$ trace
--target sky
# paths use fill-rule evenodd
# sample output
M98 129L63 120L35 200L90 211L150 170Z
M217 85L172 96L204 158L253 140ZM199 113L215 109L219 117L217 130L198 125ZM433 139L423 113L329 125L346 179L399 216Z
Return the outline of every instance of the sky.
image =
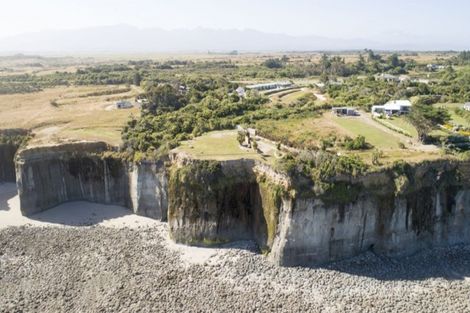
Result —
M191 29L199 27L219 29L253 29L266 32L294 35L316 35L342 39L371 38L404 34L418 36L440 38L446 37L457 38L470 35L468 24L468 14L470 10L470 1L464 0L317 0L133 0L0 0L0 37L6 37L26 32L32 32L44 30L65 30L107 25L126 24L143 28L155 28L174 29L187 28Z

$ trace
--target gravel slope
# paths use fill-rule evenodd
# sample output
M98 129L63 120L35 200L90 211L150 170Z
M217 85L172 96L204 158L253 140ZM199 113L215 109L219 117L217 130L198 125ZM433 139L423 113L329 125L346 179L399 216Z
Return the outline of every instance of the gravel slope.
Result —
M193 263L186 249L170 243L166 237L166 225L162 223L155 226L138 228L74 227L11 227L0 230L0 312L294 312L470 312L470 257L470 246L431 250L399 261L382 258L370 253L351 260L339 262L324 268L280 268L271 264L261 255L254 252L255 248L250 242L242 242L219 249L213 249L206 259L196 258Z

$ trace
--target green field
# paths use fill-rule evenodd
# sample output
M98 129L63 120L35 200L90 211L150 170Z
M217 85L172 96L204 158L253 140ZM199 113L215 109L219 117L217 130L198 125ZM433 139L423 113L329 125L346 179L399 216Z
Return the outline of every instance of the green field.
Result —
M361 135L365 137L367 142L377 148L382 149L398 149L400 140L396 137L385 132L380 129L364 123L364 122L357 118L337 117L336 116L331 119L340 126L351 133L355 136Z
M298 92L291 93L287 95L282 97L282 102L286 104L290 104L295 102L296 101L301 97L307 94L307 92L301 91L296 91Z
M412 124L407 121L405 117L392 117L394 118L383 120L385 121L382 122L391 124L393 126L402 130L413 137L413 138L417 138L418 134L416 129Z
M198 159L230 160L243 158L254 159L261 159L261 156L251 149L245 149L240 146L237 140L237 131L233 130L228 131L220 131L210 132L192 140L183 142L176 150L187 153Z
M453 122L459 125L461 125L465 127L470 127L470 121L456 114L455 109L459 108L463 108L463 104L459 103L448 103L444 104L437 104L433 105L436 107L440 107L447 108Z

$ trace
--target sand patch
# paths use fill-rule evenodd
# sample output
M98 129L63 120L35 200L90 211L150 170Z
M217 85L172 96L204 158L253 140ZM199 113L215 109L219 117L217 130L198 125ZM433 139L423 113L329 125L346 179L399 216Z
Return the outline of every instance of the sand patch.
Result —
M88 202L71 202L62 204L49 210L26 217L21 214L20 207L20 201L16 191L16 185L12 183L0 184L0 228L5 228L11 226L21 226L25 225L42 227L51 226L61 227L66 226L87 226L98 225L108 227L115 227L119 228L128 227L132 228L151 227L161 224L159 221L149 218L136 215L126 208L120 206L99 204Z

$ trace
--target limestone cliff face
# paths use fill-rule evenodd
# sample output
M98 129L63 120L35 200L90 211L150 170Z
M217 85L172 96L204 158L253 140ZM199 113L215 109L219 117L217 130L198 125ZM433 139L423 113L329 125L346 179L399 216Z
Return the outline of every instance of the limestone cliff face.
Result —
M15 168L14 159L18 146L13 144L0 144L0 182L15 182L16 179L15 174Z
M18 153L16 160L17 183L22 213L28 215L53 207L64 202L82 200L107 204L121 205L133 209L135 213L156 218L166 217L166 181L161 175L159 170L162 164L158 163L131 166L121 159L104 155L110 148L104 143L82 142L32 148L23 150Z
M426 247L470 242L470 163L445 160L421 163L417 165L403 165L356 177L335 177L323 192L310 186L304 191L286 175L275 171L268 165L252 160L216 161L195 160L186 155L179 154L171 155L169 160L150 161L132 164L108 154L109 147L103 143L75 143L56 146L32 148L19 151L16 155L16 174L22 212L27 215L53 207L63 202L81 200L126 206L138 214L169 221L171 238L178 242L199 245L208 245L243 239L254 239L263 251L270 252L269 256L275 263L288 266L319 264L353 256L370 249L382 254L393 256L406 255ZM7 148L5 153L10 157L13 152Z
M354 198L349 203L336 203L313 197L296 198L285 202L281 209L278 232L273 247L273 252L270 257L278 264L290 266L294 265L319 264L356 255L361 252L371 249L381 254L393 256L407 255L425 247L463 243L470 243L470 214L469 163L433 162L408 168L407 172L399 175L387 171L377 174L373 174L348 182L349 187L356 186Z
M242 160L221 162L180 159L170 173L169 192L169 219L171 236L178 242L194 244L205 244L218 243L240 239L255 239L262 248L270 251L270 258L276 263L289 266L319 264L353 256L370 249L385 255L396 256L409 254L426 247L470 242L470 162L436 161L413 166L406 165L401 169L387 169L356 178L338 177L330 189L319 195L313 193L307 194L293 188L287 176L275 172L267 166L253 161Z
M166 221L167 220L168 200L167 192L168 188L167 175L164 161L160 160L156 161L143 161L138 164L131 165L129 184L132 206L131 206L136 214Z
M16 182L15 167L14 159L16 153L19 148L22 139L28 135L28 131L23 129L4 129L0 131L0 182Z
M278 213L276 192L270 189L265 177L255 172L256 162L252 160L214 161L193 160L189 158L184 160L174 159L174 166L169 175L169 211L168 215L171 237L178 242L200 245L205 245L243 239L253 239L264 249L269 249L272 245L276 231Z
M28 215L53 207L63 202L83 200L102 203L129 206L128 178L125 166L122 161L111 158L102 159L98 154L104 152L109 148L103 143L84 143L65 144L54 146L40 147L28 149L19 152L16 162L17 168L17 182L22 213Z

